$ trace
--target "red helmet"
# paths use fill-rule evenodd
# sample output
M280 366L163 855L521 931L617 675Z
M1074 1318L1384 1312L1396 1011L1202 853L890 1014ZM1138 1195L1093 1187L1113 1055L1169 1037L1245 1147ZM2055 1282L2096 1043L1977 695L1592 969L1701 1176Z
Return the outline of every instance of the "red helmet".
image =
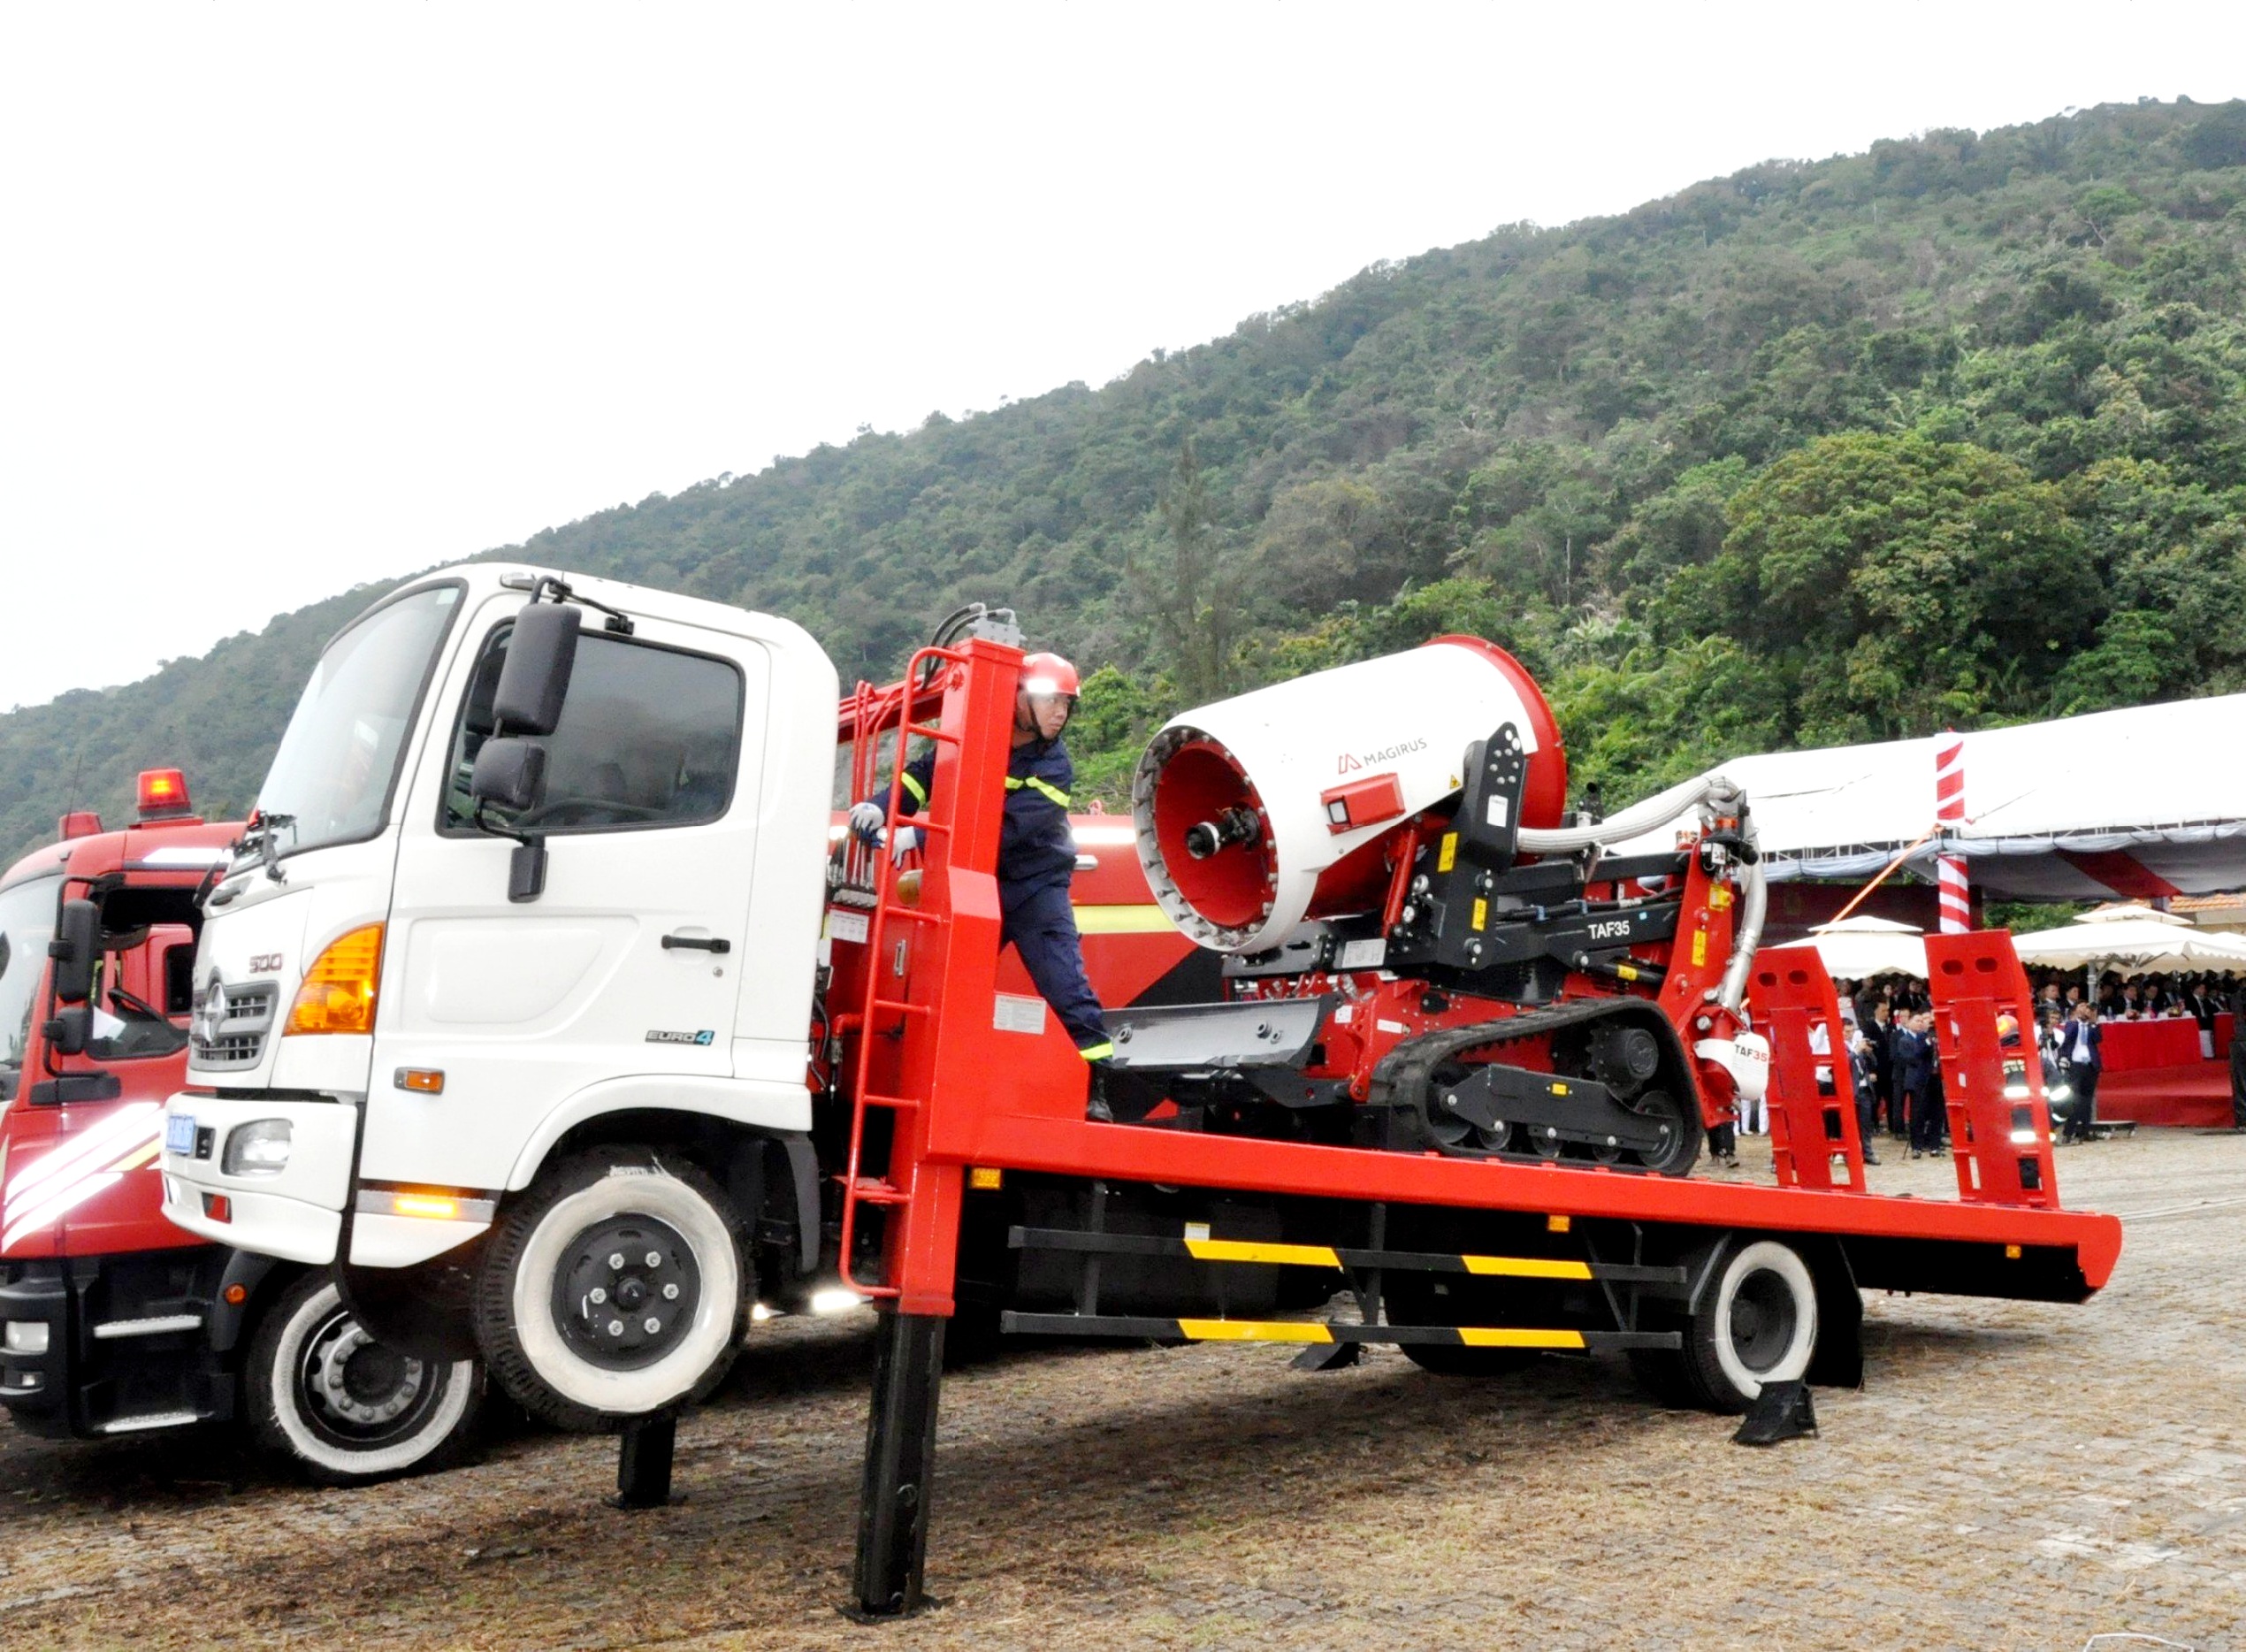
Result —
M1065 694L1072 698L1078 697L1080 691L1078 672L1071 662L1057 654L1043 652L1028 655L1022 662L1020 686L1021 692L1035 695Z

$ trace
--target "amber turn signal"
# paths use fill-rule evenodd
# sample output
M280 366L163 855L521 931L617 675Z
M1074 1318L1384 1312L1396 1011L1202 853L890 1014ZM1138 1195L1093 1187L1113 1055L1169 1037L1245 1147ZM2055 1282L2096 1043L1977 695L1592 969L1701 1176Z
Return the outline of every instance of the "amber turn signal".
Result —
M373 1029L384 934L383 925L377 923L353 929L336 938L315 959L297 992L285 1030L286 1034L369 1034Z

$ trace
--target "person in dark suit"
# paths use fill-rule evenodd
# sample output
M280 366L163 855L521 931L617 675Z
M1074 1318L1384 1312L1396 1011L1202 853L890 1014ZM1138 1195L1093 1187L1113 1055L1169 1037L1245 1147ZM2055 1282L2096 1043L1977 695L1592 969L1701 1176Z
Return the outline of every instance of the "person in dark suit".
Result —
M2101 1065L2102 1032L2089 1006L2078 1006L2075 1018L2061 1029L2058 1052L2073 1095L2060 1139L2062 1143L2089 1142L2095 1120L2095 1100Z
M1894 1037L1894 1052L1898 1091L1906 1106L1910 1126L1911 1158L1939 1151L1940 1128L1930 1013L1920 1013L1907 1017Z
M1856 1099L1862 1163L1873 1166L1879 1163L1875 1150L1879 1091L1869 1029L1871 1023L1868 1016L1849 1038L1852 1085Z
M1871 1001L1867 1013L1860 1013L1860 1027L1868 1040L1874 1069L1865 1132L1867 1141L1876 1129L1883 1113L1891 1136L1899 1139L1905 1135L1896 1096L1892 1042L1895 1030L1890 1003L1883 998Z

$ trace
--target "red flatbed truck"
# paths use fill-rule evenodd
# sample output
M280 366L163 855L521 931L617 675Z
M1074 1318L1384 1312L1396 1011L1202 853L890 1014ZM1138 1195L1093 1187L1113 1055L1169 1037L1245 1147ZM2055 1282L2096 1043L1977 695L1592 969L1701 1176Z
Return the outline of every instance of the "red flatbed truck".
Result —
M1861 1289L2080 1302L2107 1282L2121 1246L2116 1218L2059 1209L2037 1064L2005 1043L2000 1015L2026 1025L2027 984L2003 933L1929 937L1933 996L1950 1026L1945 1075L1960 1193L1955 1204L1866 1193L1846 1061L1819 1052L1845 1049L1832 986L1810 948L1771 948L1752 961L1746 994L1769 1033L1777 1186L1693 1181L1591 1144L1591 1159L1535 1148L1517 1121L1480 1156L1431 1146L1416 1152L1225 1128L1209 1085L1240 1065L1150 1062L1180 1117L1121 1124L1087 1121L1081 1082L1020 1064L998 979L997 860L1017 654L972 640L916 656L903 685L859 692L852 735L862 753L911 736L937 742L926 868L907 905L883 860L873 863L868 935L856 969L838 954L832 998L851 1051L851 1149L844 1169L844 1250L882 1312L853 1585L853 1610L879 1618L920 1606L944 1327L976 1284L997 1277L1012 1331L1240 1340L1306 1345L1340 1361L1353 1342L1389 1342L1434 1369L1469 1369L1538 1350L1625 1350L1654 1387L1723 1410L1742 1410L1764 1376L1855 1382ZM1608 956L1641 973L1688 1029L1717 1002L1712 975L1731 950L1732 899L1700 881L1702 851L1688 842L1677 858L1686 886L1665 975L1659 945ZM1300 1274L1355 1292L1355 1315L1292 1319L1254 1307L1285 1296L1258 1284ZM1173 1041L1190 1010L1112 1015L1119 1040ZM1310 979L1332 1031L1336 998L1393 989L1399 971L1373 971L1337 995L1328 975ZM1708 1116L1728 1113L1721 1069L1703 1059L1697 1082ZM1234 1008L1261 1014L1250 960L1231 981ZM1142 786L1137 823L1142 836L1175 837ZM1320 1042L1294 1059L1299 1071L1331 1070L1337 1058ZM1636 909L1632 897L1583 903L1590 916ZM1402 843L1391 867L1436 864L1418 858ZM1157 891L1174 871L1149 852Z
M241 834L241 824L196 818L178 770L141 775L139 820L115 831L85 811L64 817L59 842L32 852L0 877L0 1398L19 1428L51 1438L95 1439L238 1420L315 1479L343 1484L439 1465L469 1435L484 1383L473 1360L439 1367L401 1358L365 1337L326 1270L307 1270L195 1237L164 1219L157 1166L164 1101L184 1080L201 890ZM73 962L89 980L70 986Z

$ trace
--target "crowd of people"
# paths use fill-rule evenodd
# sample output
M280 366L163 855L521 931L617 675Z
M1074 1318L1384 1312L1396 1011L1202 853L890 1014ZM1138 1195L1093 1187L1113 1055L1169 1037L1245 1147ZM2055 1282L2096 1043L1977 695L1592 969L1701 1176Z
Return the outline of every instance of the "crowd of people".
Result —
M2000 1018L1999 1031L2007 1044L2034 1045L2040 1058L2047 1098L2063 1144L2092 1142L2104 1025L2126 1021L2189 1019L2196 1021L2203 1059L2215 1058L2217 1016L2228 1011L2246 1023L2246 977L2233 970L2125 977L2109 973L2092 990L2078 972L2032 971L2035 1027L2023 1030L2013 1016ZM1890 975L1869 981L1836 980L1837 1002L1845 1033L1866 1164L1878 1164L1875 1147L1883 1131L1914 1159L1947 1151L1948 1124L1941 1074L1942 1041L1924 980ZM1748 1135L1768 1130L1767 1113L1759 1104L1740 1109L1738 1129ZM1822 1036L1813 1038L1813 1048L1823 1053Z

